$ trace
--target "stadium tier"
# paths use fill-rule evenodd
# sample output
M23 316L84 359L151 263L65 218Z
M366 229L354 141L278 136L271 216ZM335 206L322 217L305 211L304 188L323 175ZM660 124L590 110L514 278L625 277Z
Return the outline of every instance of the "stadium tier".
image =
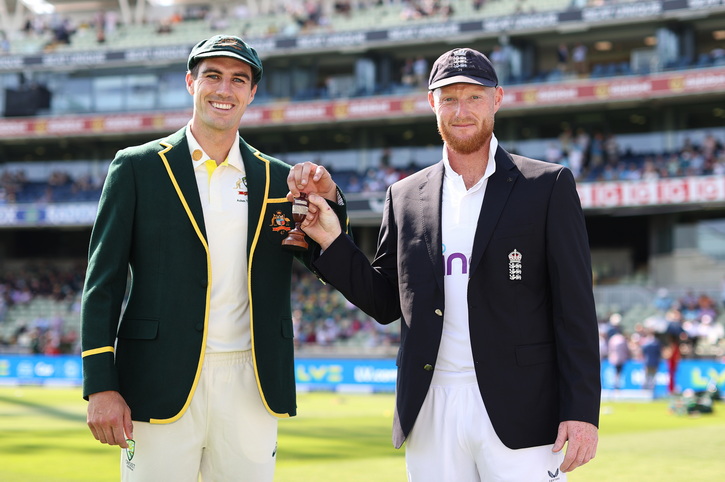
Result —
M512 152L567 165L576 173L590 237L598 311L603 320L620 312L628 329L654 316L651 307L658 287L680 296L692 289L715 300L715 319L722 323L725 251L725 1L679 0L622 1L550 0L460 0L441 3L387 0L350 2L194 2L162 7L143 2L103 2L103 10L84 11L82 1L50 1L55 13L30 13L21 1L0 10L0 113L0 269L4 276L30 266L83 263L100 188L109 162L119 149L165 135L186 125L192 104L184 83L186 57L196 41L221 32L243 35L260 53L266 70L255 99L242 120L241 135L253 146L293 164L311 159L327 166L347 193L356 242L373 255L386 187L400 177L440 160L440 140L426 96L427 70L441 53L457 46L473 47L488 54L496 66L506 95L494 129L501 144ZM309 311L312 325L301 326L300 341L346 337L358 347L395 344L394 334L365 330L368 321L339 308L339 300ZM57 303L33 303L16 312L6 305L4 336L36 313L34 309L59 310ZM366 335L348 336L352 326ZM711 357L719 348L700 349Z

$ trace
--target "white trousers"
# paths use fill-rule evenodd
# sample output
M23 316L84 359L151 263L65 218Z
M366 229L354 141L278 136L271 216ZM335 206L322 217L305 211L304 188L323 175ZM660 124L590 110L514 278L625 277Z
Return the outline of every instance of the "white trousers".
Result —
M550 445L514 450L507 447L499 440L490 421L478 387L475 374L442 373L436 370L429 390L415 424L406 442L406 461L409 482L565 482L567 476L558 469L564 459L564 451L553 453ZM510 413L512 418L518 414Z
M193 482L234 481L269 482L273 480L276 456L277 419L266 410L259 395L250 351L226 353L207 353L197 388L187 411L177 421L167 424L134 423L135 449L132 458L126 449L121 451L121 477L123 482Z

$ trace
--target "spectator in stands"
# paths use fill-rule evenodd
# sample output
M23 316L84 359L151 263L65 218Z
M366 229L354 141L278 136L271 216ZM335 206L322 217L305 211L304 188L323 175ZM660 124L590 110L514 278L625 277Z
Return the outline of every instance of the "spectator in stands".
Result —
M592 275L586 230L573 176L563 167L508 154L493 135L494 116L501 106L504 94L490 60L478 51L465 48L448 51L436 61L430 74L428 99L444 142L441 162L405 178L388 189L377 254L372 264L346 235L323 199L311 193L311 207L302 229L325 249L314 264L325 279L383 325L401 319L401 340L394 433L394 445L399 448L406 439L407 472L412 480L540 480L542 472L569 472L595 456L600 398L600 374L597 322L591 286ZM567 456L560 452L568 438Z
M620 389L622 385L622 374L625 363L629 360L630 354L627 337L626 337L618 323L614 325L614 330L608 340L608 361L615 371L615 375L613 387L616 390Z
M4 31L0 30L0 54L6 54L10 53L11 47L9 40L7 37L6 33Z
M667 325L665 333L667 341L667 354L669 379L668 390L671 394L675 392L676 386L675 375L682 355L680 346L683 341L686 341L687 337L682 325L682 315L678 309L670 309L666 315Z
M418 87L425 87L427 79L428 69L428 63L424 56L418 56L415 60L413 64L413 74L415 81L415 85Z
M88 398L88 425L98 441L123 447L122 479L127 480L190 480L195 479L272 481L276 454L277 418L293 416L296 412L291 312L291 268L295 256L308 266L317 246L291 253L282 246L282 235L291 229L292 205L284 200L290 184L325 196L345 223L347 216L343 198L326 169L313 163L304 163L291 179L289 166L250 147L239 135L239 122L255 95L263 68L256 51L238 37L221 35L199 42L188 56L186 86L194 106L189 124L166 138L120 151L109 168L90 241L89 260L81 313L84 396ZM133 273L127 306L121 314L129 268Z
M669 295L669 291L666 287L662 287L657 290L656 295L653 301L653 306L662 312L665 312L669 310L673 307L674 299Z
M588 75L587 56L587 47L583 43L579 42L575 45L572 51L572 59L574 70L577 74L581 77Z
M645 160L643 164L643 170L641 178L646 181L654 181L660 178L659 172L651 156L648 156Z
M662 359L662 346L655 334L654 329L646 329L646 334L641 343L641 349L645 371L645 380L643 386L644 389L653 391L653 399L656 384L655 382L657 373Z
M558 44L556 52L557 58L557 67L561 73L568 71L569 55L569 50L567 44L563 42Z
M502 83L507 83L510 70L510 61L508 53L506 49L500 45L495 45L490 55L490 59Z
M401 69L401 84L407 87L411 87L415 86L416 81L414 71L414 62L415 62L413 58L406 58L403 65Z

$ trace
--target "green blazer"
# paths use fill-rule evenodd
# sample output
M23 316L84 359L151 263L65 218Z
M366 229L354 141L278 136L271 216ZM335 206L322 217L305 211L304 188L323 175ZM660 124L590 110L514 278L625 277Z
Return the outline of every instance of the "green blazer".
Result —
M109 168L90 242L89 259L81 310L84 398L99 391L118 390L130 406L133 420L167 423L177 420L189 406L199 379L204 358L208 323L211 277L209 253L201 204L185 133L182 129L166 138L119 151ZM270 413L278 417L288 417L296 414L293 338L290 301L291 269L294 256L309 267L312 256L318 247L309 240L311 249L302 253L285 250L280 243L293 224L291 205L286 199L289 165L259 152L240 138L240 145L247 178L249 219L247 247L248 263L248 282L253 362L258 387L263 403ZM348 231L347 211L344 204L330 203ZM130 268L131 280L127 305L122 312Z

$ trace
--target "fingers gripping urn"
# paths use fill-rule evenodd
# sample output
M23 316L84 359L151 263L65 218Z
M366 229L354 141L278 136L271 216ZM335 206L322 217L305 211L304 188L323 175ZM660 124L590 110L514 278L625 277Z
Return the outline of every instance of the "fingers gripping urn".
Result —
M295 197L292 208L292 215L295 225L286 238L282 241L282 245L289 249L296 251L303 251L308 249L308 244L305 240L305 234L301 229L301 224L304 220L308 212L308 206L307 193L300 192L298 197Z

